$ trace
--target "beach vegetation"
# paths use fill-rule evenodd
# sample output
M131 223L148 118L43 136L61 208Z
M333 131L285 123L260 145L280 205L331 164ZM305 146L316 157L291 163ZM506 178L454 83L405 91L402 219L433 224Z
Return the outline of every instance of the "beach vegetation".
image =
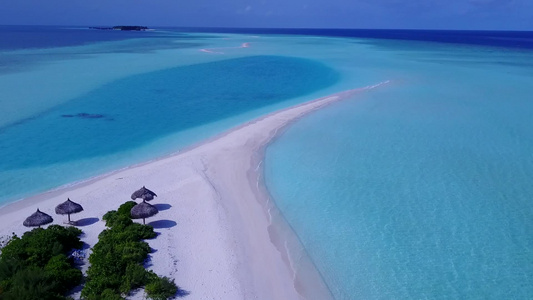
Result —
M2 249L2 248L9 243L9 242L15 234L14 233L11 235L6 235L0 236L0 254Z
M148 298L155 300L165 300L170 298L174 296L178 292L178 288L174 282L174 280L167 277L154 277L145 287L146 295L147 293Z
M72 249L79 249L83 246L79 237L82 231L74 227L65 227L57 225L52 225L45 229L37 228L25 233L21 238L14 234L3 248L0 257L0 299L8 300L13 299L19 300L42 299L52 299L56 300L67 299L64 295L81 283L82 277L81 271L74 267L74 260L68 256Z
M87 277L85 285L82 291L82 298L92 300L111 299L109 300L122 299L134 289L145 287L148 299L168 299L173 297L178 291L176 284L168 278L160 277L152 271L146 270L143 265L151 251L150 246L143 240L157 237L152 226L135 223L131 220L130 210L136 203L132 201L128 201L115 210L107 212L103 217L108 228L100 233L98 243L93 247L91 256L89 258L90 266L87 272Z

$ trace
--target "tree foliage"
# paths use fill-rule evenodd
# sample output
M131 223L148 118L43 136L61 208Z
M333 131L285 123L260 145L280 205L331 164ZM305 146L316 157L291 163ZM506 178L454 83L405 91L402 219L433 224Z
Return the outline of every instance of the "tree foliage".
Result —
M68 253L74 248L79 249L83 245L78 236L83 232L74 227L64 227L57 225L51 225L47 229L37 228L25 233L22 237L14 235L1 251L0 258L0 299L14 299L18 300L33 299L67 299L63 296L71 289L80 284L82 277L81 271L74 268L72 260L67 257Z
M122 299L122 295L126 295L133 289L154 284L155 291L160 295L166 295L165 299L172 298L176 293L178 288L172 280L171 284L174 288L174 293L163 294L160 289L161 284L156 282L163 280L154 273L147 270L142 266L151 250L148 244L142 240L156 237L153 227L136 223L131 220L130 210L137 203L129 201L119 207L118 211L109 211L102 217L108 228L100 233L98 242L93 248L89 261L91 265L88 270L86 283L82 291L82 297L89 300L100 300L107 299L111 300ZM166 284L167 290L172 290Z
M149 298L155 300L165 300L170 298L177 294L178 288L174 282L174 280L166 277L157 277L157 276L147 284L145 288L146 293Z

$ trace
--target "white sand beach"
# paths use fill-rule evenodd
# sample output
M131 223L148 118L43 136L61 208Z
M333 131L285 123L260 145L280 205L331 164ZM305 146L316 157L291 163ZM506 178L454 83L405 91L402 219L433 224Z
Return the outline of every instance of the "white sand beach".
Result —
M273 113L245 124L190 149L174 155L111 173L86 182L35 196L0 208L0 237L14 233L20 235L29 229L22 226L23 220L38 208L54 217L54 224L62 224L68 217L54 214L55 206L69 198L83 206L86 211L72 216L72 220L80 220L84 233L82 240L91 247L97 242L98 235L105 227L101 219L104 213L129 200L131 193L144 185L159 194L151 203L160 208L159 214L145 221L152 225L159 234L155 239L147 241L154 250L151 256L151 267L157 274L174 278L176 283L189 294L185 299L326 299L332 297L314 267L305 271L305 280L298 277L293 270L281 236L272 232L269 197L261 182L262 171L261 166L263 150L282 129L302 116L331 103L352 97L357 93L377 86L347 91L312 101ZM131 299L141 299L143 293L139 293Z

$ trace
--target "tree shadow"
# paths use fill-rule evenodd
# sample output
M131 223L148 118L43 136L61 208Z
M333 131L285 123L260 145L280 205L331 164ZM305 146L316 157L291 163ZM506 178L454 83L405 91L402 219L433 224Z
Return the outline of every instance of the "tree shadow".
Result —
M145 269L149 268L153 266L152 258L153 257L149 254L145 260L143 262L143 266Z
M189 295L190 293L191 292L180 288L178 288L178 290L175 296L181 298L182 298Z
M82 250L86 251L86 250L90 249L90 245L84 242L83 243L81 249Z
M174 221L170 220L159 220L157 221L153 221L146 225L148 225L152 226L154 229L169 228L176 226L178 224Z
M79 285L71 289L68 293L68 295L76 294L81 293L82 290L84 286L84 280L81 281L83 282Z
M91 225L99 221L99 218L93 217L89 217L91 218L86 218L78 220L75 222L75 226L82 227Z
M83 266L87 263L88 259L88 250L90 249L90 245L84 242L82 242L82 246L78 249L73 249L70 253L68 258L72 260L74 267L75 267L80 270L81 270Z
M159 210L157 211L162 211L170 209L173 206L169 204L154 204L153 206L157 208Z

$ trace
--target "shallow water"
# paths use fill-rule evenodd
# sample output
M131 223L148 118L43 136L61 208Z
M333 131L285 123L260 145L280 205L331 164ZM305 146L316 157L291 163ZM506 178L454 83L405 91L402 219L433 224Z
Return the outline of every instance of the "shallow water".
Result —
M533 120L533 77L530 52L502 49L383 41L371 43L377 52L383 52L394 59L381 62L381 68L392 73L400 66L404 73L390 78L393 82L389 85L320 111L298 122L268 148L265 166L267 185L280 209L299 237L337 299L530 299L533 294L533 187Z

